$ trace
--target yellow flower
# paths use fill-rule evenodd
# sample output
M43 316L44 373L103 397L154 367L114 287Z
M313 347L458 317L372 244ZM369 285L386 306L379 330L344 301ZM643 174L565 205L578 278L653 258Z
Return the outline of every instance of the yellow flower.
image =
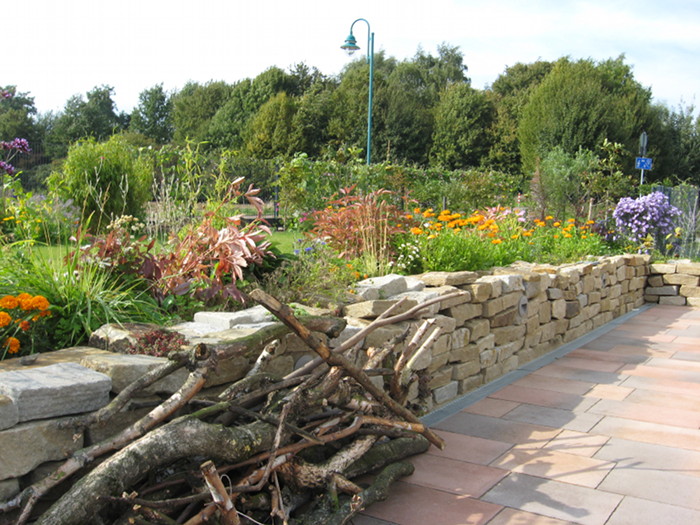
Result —
M28 309L33 309L43 311L47 310L49 307L49 301L44 297L39 295L32 298L30 302L31 308Z
M437 237L437 235L436 234L432 234L427 237L429 239L433 239Z
M587 237L587 235L582 235L581 237L582 239L586 239Z
M546 220L553 220L553 216L549 215L550 216L546 216L545 219Z
M587 223L585 224L590 225L595 224L595 221L593 220L589 220L585 222Z
M491 241L492 244L497 245L502 243L502 240L497 238Z
M413 209L413 213L418 214L422 213L421 212L421 209L418 207L417 207Z
M412 227L414 228L411 228L410 232L415 235L419 235L423 234L423 230L417 227Z
M556 222L554 222L553 225L554 227L558 227L562 224L558 221Z
M556 239L560 238L559 237L558 233L557 235L556 233L553 237Z
M577 220L573 218L569 218L568 220L567 218L567 222L571 223L575 223L576 221Z
M514 239L518 239L520 235L518 234L513 234L512 236L511 234L511 239L516 240Z
M12 318L7 312L1 311L0 314L0 328L7 326L12 322Z
M20 342L17 338L13 337L8 337L4 344L8 349L8 353L10 354L14 354L18 352L20 347Z
M564 235L562 235L566 238L572 238L572 235L568 233L564 233Z

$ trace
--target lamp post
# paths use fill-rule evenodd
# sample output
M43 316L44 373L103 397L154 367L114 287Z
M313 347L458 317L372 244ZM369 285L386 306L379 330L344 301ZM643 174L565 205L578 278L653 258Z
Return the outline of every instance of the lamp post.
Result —
M369 82L367 132L366 164L369 165L371 161L371 144L372 122L373 96L373 72L374 66L373 62L374 48L374 34L370 29L370 24L365 18L360 18L351 23L350 33L341 48L351 55L356 51L360 49L353 34L353 28L356 23L360 21L367 23L368 33L367 60L369 67Z

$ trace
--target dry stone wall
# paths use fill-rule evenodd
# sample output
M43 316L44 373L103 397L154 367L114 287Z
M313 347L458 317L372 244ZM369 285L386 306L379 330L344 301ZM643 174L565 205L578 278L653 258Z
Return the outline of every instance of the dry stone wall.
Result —
M412 277L392 275L361 281L352 289L355 301L345 307L347 327L332 346L353 335L403 298L402 311L434 298L457 292L451 299L424 309L421 317L433 319L441 332L431 350L411 364L418 379L412 384L409 399L415 409L427 412L493 380L558 347L576 339L647 302L700 306L700 264L681 262L650 264L648 256L626 255L555 267L522 263L488 272L434 272ZM140 375L161 363L163 358L122 354L135 332L109 325L94 333L89 346L71 348L40 355L34 363L25 365L16 360L0 361L0 450L13 452L0 455L0 500L9 498L69 454L83 446L85 437L60 424L74 414L98 409ZM251 334L275 321L261 306L241 312L200 312L193 321L173 327L192 343L203 342L215 346ZM153 385L127 412L119 415L110 428L95 428L88 431L89 442L99 441L134 422L161 398L175 391L185 379L185 372ZM270 371L283 376L311 359L309 351L295 335L285 335L270 365ZM237 355L209 380L208 388L239 379L249 369L255 356ZM364 347L377 347L405 330L416 330L422 319L382 327L366 337Z

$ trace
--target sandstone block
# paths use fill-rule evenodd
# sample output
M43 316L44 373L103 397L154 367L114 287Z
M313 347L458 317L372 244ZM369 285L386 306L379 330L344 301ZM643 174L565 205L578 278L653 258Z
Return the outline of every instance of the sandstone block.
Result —
M210 324L213 328L211 332L231 329L241 325L247 325L271 322L275 322L275 317L266 309L263 306L259 305L248 309L236 312L199 312L195 313L194 318L195 322Z
M481 282L500 283L501 293L503 294L507 294L515 292L524 292L525 290L522 276L517 274L506 274L502 275L482 276L479 281Z
M0 432L0 448L3 452L0 456L0 479L5 479L23 476L44 462L65 459L69 454L83 447L83 439L81 434L77 434L78 438L74 439L75 429L71 427L60 429L58 423L65 420L64 418L29 422L20 424Z
M522 342L527 328L523 325L518 325L516 326L508 326L492 329L492 333L494 336L494 340L496 347L510 342L518 340Z
M459 385L456 381L452 381L446 385L438 388L433 391L433 398L436 404L440 404L445 403L455 398L459 393Z
M435 287L448 285L451 286L460 286L470 284L476 281L479 277L478 273L470 271L459 271L457 272L429 272L419 276L417 278L423 281L426 285Z
M480 368L487 368L492 366L498 361L498 357L499 353L495 348L491 349L487 349L481 352L479 359Z
M676 285L666 285L668 286L654 287L648 287L644 290L646 295L667 296L673 296L678 294L680 287Z
M482 303L492 297L493 287L491 283L485 282L478 282L462 287L471 293L473 302Z
M653 263L649 265L649 272L652 274L672 274L676 272L676 263Z
M677 273L675 274L670 274L661 276L662 278L663 285L678 285L697 286L700 281L700 276L696 275L693 275ZM651 286L655 286L651 282L650 283Z
M700 306L700 297L687 297L686 300L687 305L695 307Z
M471 319L465 323L465 327L470 330L470 342L474 342L488 335L490 331L490 325L488 319Z
M686 297L682 296L659 296L659 304L666 305L685 306L687 301L686 302Z
M552 301L558 300L563 298L563 290L559 288L548 288L546 291L548 299Z
M459 381L459 394L465 394L483 385L483 376L480 374L478 374L469 378Z
M17 408L19 422L91 411L101 408L108 403L112 380L107 376L75 363L60 363L44 367L0 373L0 393L12 398Z
M452 334L450 348L460 348L468 345L470 341L470 330L464 327L455 330Z
M375 318L382 314L387 310L397 304L398 300L369 300L347 305L345 308L345 314L350 317L370 319ZM393 313L398 315L407 311L419 303L415 300L407 299L396 308Z
M464 325L466 321L481 316L483 309L482 304L478 303L464 303L447 309L446 314L455 320L457 325L460 326Z
M700 287L696 286L685 285L680 287L679 294L685 297L700 297Z
M408 287L407 277L395 274L389 274L384 276L374 277L360 281L355 286L355 290L357 294L367 300L386 299L396 295L407 291Z
M0 481L0 501L4 501L8 500L12 498L19 493L20 489L19 480L18 478L5 479L7 480Z
M463 347L457 348L453 348L450 352L449 363L466 362L477 360L479 359L479 351L475 344L470 344Z
M479 362L468 362L455 365L452 368L452 379L458 381L465 379L474 375L480 372L481 366Z
M700 276L700 263L678 263L676 267L676 272L685 274L694 275Z
M451 382L453 367L447 367L434 371L428 385L430 390L434 390L443 386Z
M512 292L483 303L483 316L489 318L509 308L519 305L520 301L523 296L522 292Z
M567 301L562 298L552 301L551 306L551 314L552 318L557 319L561 319L565 318L567 309Z
M568 320L580 314L581 310L581 305L578 300L573 301L566 301L565 306L565 316Z
M12 427L19 422L19 416L17 407L12 398L0 394L0 430Z

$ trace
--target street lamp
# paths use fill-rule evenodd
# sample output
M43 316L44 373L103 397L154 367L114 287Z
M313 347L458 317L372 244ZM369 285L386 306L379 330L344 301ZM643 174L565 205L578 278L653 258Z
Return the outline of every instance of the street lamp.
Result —
M341 47L350 55L360 49L353 34L353 28L356 23L360 21L367 23L368 33L367 60L369 67L369 83L368 106L367 129L367 137L366 160L368 166L371 161L371 143L372 121L373 95L373 72L374 66L373 62L374 48L374 34L370 29L370 24L365 18L360 18L351 23L350 33Z

